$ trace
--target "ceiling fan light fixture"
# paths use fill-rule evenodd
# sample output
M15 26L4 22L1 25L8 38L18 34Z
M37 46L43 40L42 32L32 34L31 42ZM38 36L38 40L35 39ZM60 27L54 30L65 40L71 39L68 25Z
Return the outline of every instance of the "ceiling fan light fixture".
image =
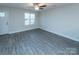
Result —
M36 8L34 9L38 11L39 10L39 6L37 5L36 4L34 8Z

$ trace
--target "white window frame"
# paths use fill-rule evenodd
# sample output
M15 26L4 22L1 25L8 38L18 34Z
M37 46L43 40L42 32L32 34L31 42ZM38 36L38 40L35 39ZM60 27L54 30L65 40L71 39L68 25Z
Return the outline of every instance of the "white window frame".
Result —
M6 16L5 13L6 12L0 11L0 17L5 17Z
M35 23L35 13L24 13L24 17L25 21L24 20L25 24L26 25L34 25ZM25 18L26 14L28 15L27 20L29 21L26 21L26 16ZM32 20L32 16L34 15L34 18Z

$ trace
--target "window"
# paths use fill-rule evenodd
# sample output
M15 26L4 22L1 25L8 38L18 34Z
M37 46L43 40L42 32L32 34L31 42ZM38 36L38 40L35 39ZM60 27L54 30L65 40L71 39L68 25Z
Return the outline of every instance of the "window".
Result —
M31 21L30 19L30 24L34 24L35 20L35 14L31 14L30 17Z
M25 25L30 25L35 23L35 14L26 13L24 14L25 18Z
M5 13L4 12L0 12L0 17L5 17Z
M29 13L25 13L25 25L29 25L29 21L30 23L29 18Z

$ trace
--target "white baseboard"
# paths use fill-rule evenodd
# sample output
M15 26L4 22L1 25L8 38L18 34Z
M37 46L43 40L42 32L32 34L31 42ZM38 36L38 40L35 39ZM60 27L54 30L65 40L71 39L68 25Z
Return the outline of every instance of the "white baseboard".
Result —
M79 42L79 40L73 37L67 36L68 35L63 35L63 34L51 31L46 29L40 28L41 29L52 33L65 37L75 41ZM21 30L17 31L9 32L9 34L20 32L29 30L36 29L38 28L28 28L30 29Z
M41 28L40 29L53 33L64 37L65 37L75 41L79 42L79 39L76 39L76 38L65 35L64 35L60 33L55 32L48 30Z
M7 33L9 34L18 33L19 32L26 31L34 29L38 29L36 28L30 28L23 30L14 31Z

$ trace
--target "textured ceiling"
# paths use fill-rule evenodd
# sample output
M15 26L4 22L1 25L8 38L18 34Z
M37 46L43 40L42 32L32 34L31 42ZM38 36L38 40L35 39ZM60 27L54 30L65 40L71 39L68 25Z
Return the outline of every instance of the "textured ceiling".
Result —
M0 3L0 7L9 7L16 8L20 8L25 9L34 10L32 3ZM48 6L47 7L43 9L47 9L54 8L59 6L68 5L66 3L44 3Z

